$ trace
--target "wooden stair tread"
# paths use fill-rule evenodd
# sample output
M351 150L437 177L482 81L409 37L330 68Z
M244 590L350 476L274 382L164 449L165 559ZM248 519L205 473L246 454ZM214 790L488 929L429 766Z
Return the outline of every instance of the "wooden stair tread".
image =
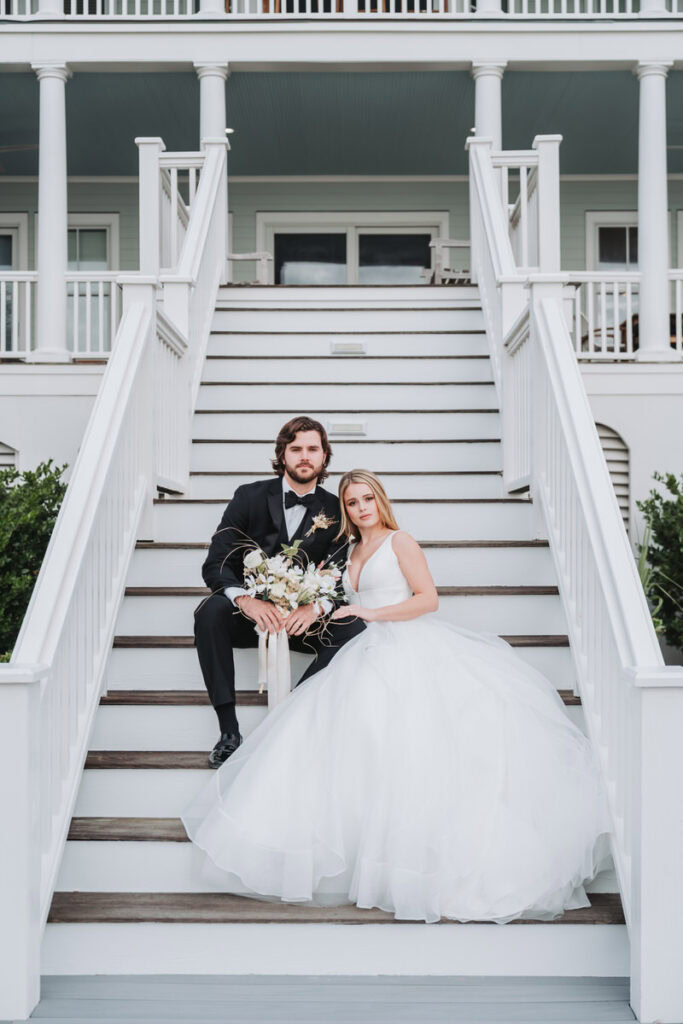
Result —
M445 504L450 505L473 504L524 504L531 505L532 501L528 498L515 498L507 497L503 498L485 497L478 498L407 498L391 499L392 504ZM209 498L154 498L154 504L177 505L193 505L216 504L220 505L229 504L231 499L227 497Z
M439 596L553 596L559 594L559 589L555 586L535 586L491 585L473 586L440 586L436 588ZM180 586L125 587L125 596L148 597L193 596L207 596L211 594L211 590L206 587Z
M129 636L122 635L114 637L113 647L118 649L125 648L190 648L195 646L193 636L166 636L137 635ZM500 635L505 640L513 647L565 647L569 646L568 636L559 634L535 635Z
M476 413L479 417L482 413L499 415L501 409L471 409L466 409L332 409L320 410L327 416L338 416L342 413L346 416L371 416L389 414L399 416L404 416L408 413L427 417L430 413L437 413L446 414L450 416L454 413ZM282 416L293 416L295 411L291 409L271 409L266 409L195 409L195 416L263 416L267 413L277 413Z
M549 547L549 541L540 539L531 540L488 540L432 541L418 541L419 545L424 548L436 548L440 549L451 548L524 548ZM188 550L199 549L208 550L209 542L160 542L140 540L136 544L137 549L179 550L184 549Z
M418 438L412 439L398 438L372 439L364 437L334 437L334 445L337 446L351 443L358 444L389 444L393 445L420 444L432 445L437 444L500 444L500 438L436 438L428 439ZM271 444L271 439L246 438L242 439L193 439L191 443L196 444Z
M100 706L209 706L210 702L206 691L196 690L134 690L112 690L100 698ZM237 690L236 695L236 706L267 706L267 693L261 694L254 690ZM566 706L578 706L582 703L580 697L570 690L559 690L558 693Z
M207 355L206 360L245 361L271 361L275 359L288 362L303 361L327 361L337 359L341 359L345 361L358 360L366 361L407 360L415 361L434 360L490 360L489 354L445 354L423 355L404 354L392 355L371 355L359 353L331 353L316 355L241 355L237 354L229 355ZM411 335L415 333L431 334L440 332L402 332ZM334 331L328 334L342 334L346 336L349 332ZM297 337L303 336L306 332L296 332ZM322 332L315 331L310 333L318 334ZM257 333L272 333L266 331ZM398 332L383 332L393 334Z
M139 922L174 923L285 923L387 924L414 923L397 921L392 914L375 909L362 910L352 905L337 907L315 907L299 904L270 902L226 893L148 893L55 892L48 919L49 923L116 923ZM591 907L568 911L552 924L624 924L623 908L618 893L590 893ZM523 920L512 923L533 924L533 921ZM443 919L442 924L454 923Z

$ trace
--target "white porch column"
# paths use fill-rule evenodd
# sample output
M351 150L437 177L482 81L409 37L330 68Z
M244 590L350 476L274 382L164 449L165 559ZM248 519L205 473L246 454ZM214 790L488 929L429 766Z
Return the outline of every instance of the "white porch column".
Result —
M200 146L204 149L204 139L226 139L227 116L226 103L226 88L225 83L229 75L229 65L225 63L203 63L195 62L194 66L200 83ZM226 253L231 252L231 240L228 236L228 228L229 220L227 211L228 177L226 152L226 160L224 176L224 189L226 197L226 222L225 227ZM229 281L229 266L227 260L221 278L221 285Z
M195 62L194 65L200 85L200 145L205 138L225 138L225 131L227 126L226 109L225 83L229 73L228 63L201 63Z
M69 362L72 356L67 349L67 298L66 289L68 217L67 210L66 118L65 101L65 84L71 73L65 64L32 63L40 84L38 223L36 263L38 273L36 317L36 347L28 359L38 362Z
M673 62L638 62L637 71L639 82L638 248L639 264L641 274L639 313L639 347L636 358L641 361L669 361L674 355L670 347L668 270L669 266L669 246L667 186L666 127L666 76Z
M474 61L472 65L471 71L475 84L475 135L492 139L493 152L502 150L502 80L507 62L494 63Z
M70 362L71 354L67 348L67 236L69 223L67 209L67 120L66 83L71 74L66 65L49 65L45 63L34 63L33 68L40 83L40 128L38 154L38 238L36 252L36 267L38 271L38 284L36 306L36 348L28 357L32 362Z

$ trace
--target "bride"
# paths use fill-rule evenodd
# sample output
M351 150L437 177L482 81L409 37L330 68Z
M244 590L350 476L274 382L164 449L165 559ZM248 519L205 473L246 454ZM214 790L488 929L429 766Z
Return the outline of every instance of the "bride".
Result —
M369 471L355 470L343 475L339 489L343 531L352 541L343 582L348 604L334 611L333 618L359 616L368 628L347 644L324 669L299 685L224 763L182 816L189 838L207 854L224 890L276 900L382 908L400 919L434 922L441 918L504 922L517 918L552 919L566 909L589 906L583 885L603 866L608 854L608 816L597 764L587 738L569 719L552 683L516 655L507 643L494 635L471 632L433 616L439 599L423 553L413 538L399 529L381 481Z

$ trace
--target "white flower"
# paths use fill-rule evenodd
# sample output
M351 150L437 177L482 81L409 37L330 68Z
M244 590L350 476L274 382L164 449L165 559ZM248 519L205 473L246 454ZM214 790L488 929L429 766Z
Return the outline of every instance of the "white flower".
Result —
M244 559L244 564L247 569L256 569L265 559L264 553L259 549L248 552Z
M277 599L281 599L285 597L286 593L286 586L283 581L279 581L270 586L270 597Z

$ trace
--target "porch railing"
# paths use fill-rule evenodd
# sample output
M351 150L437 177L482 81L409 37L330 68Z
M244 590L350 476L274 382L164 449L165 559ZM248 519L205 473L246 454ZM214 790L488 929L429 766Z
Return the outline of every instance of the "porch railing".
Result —
M508 211L500 198L490 140L469 139L474 271L482 291L485 322L496 366L502 412L505 481L508 490L526 483L541 510L550 543L569 631L572 654L588 732L600 762L612 820L612 849L631 941L631 1004L642 1021L674 1022L683 1019L683 982L678 963L683 941L683 838L673 806L679 806L679 779L683 771L683 669L665 667L609 475L568 329L564 304L566 277L555 273L553 251L540 260L540 273L528 275L525 301L505 304L506 289L521 287L508 230ZM559 217L540 217L540 228L550 238L559 239Z
M56 15L79 20L114 19L188 19L196 16L236 20L309 20L332 21L351 18L362 20L428 18L447 19L491 18L544 20L548 19L613 20L649 17L682 17L683 0L64 0L55 6L55 0L0 0L0 17L25 18Z
M0 357L25 358L30 351L33 333L37 272L4 273L0 271Z
M121 289L117 282L118 272L77 273L71 272L66 275L67 295L67 346L74 356L85 357L91 356L100 358L110 354L119 323L121 304Z
M222 187L226 142L208 142L197 158L204 170L190 209L184 243L174 272L182 275L193 327L186 333L163 312L165 284L155 274L141 273L123 278L123 314L114 346L10 663L0 666L0 777L4 778L2 864L0 875L0 1019L26 1019L39 997L40 945L99 699L130 559L137 537L153 537L152 497L159 486L181 490L187 485L192 401L191 384L199 356L215 302L219 271L225 266L227 228L226 197ZM160 252L158 209L140 204L142 234L149 239L148 217L157 227L156 252ZM141 159L141 196L145 168Z

